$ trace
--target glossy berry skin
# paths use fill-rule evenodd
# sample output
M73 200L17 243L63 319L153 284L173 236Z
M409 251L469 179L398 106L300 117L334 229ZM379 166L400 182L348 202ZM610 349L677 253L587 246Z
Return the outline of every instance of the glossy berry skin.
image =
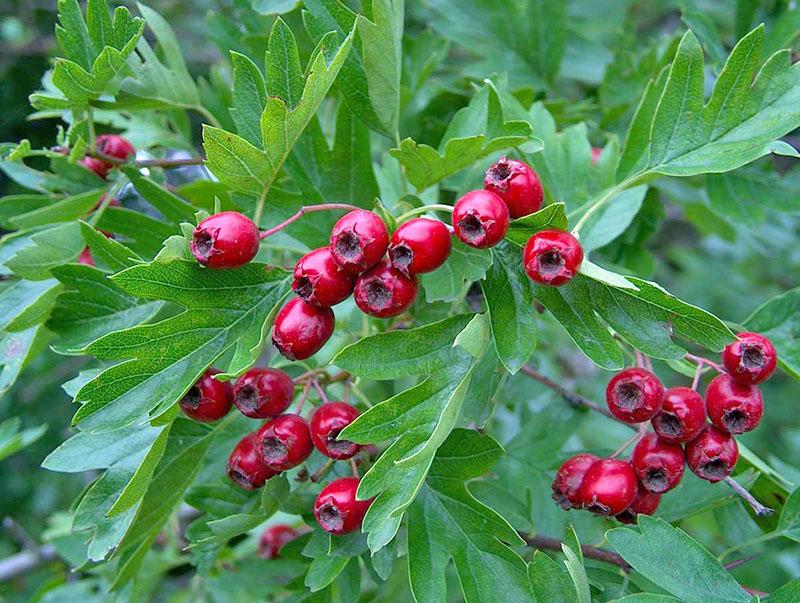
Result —
M637 423L650 420L659 413L662 407L664 393L665 389L656 375L646 370L636 367L632 367L623 370L616 374L609 382L606 389L606 399L609 409L614 416L625 423Z
M276 524L266 529L261 535L259 541L259 555L264 559L273 559L278 557L281 548L287 543L295 539L299 536L299 532L295 529L285 524Z
M360 276L357 280L354 292L354 298L357 305L365 314L380 318L392 317L403 313L414 303L418 290L418 282L415 276L406 276L398 270L392 267L388 259L384 259L378 264Z
M352 406L343 402L336 401L324 404L317 408L311 418L310 423L311 438L315 447L324 455L330 458L338 460L349 459L359 451L360 446L347 440L336 440L339 433L347 426L354 421L359 414L358 410Z
M763 399L758 386L740 383L727 374L721 374L713 379L706 390L706 409L710 420L717 428L735 434L743 433L754 429L760 422L763 412Z
M233 391L233 400L238 409L246 416L254 419L273 417L281 414L289 407L294 395L294 385L291 378L283 371L270 368L252 368L238 379Z
M258 430L256 447L263 462L271 469L275 471L284 471L296 466L305 461L312 452L313 446L307 422L300 416L293 414L285 414L268 421Z
M633 451L630 462L640 483L648 490L657 494L662 494L676 487L680 482L684 472L685 462L684 452L680 445L671 443L661 440L657 434L647 434L638 442Z
M86 246L77 258L77 262L80 264L86 265L94 267L97 266L91 254L90 247Z
M121 160L125 160L135 155L135 148L124 137L113 134L105 134L96 137L96 149L101 153ZM98 158L86 156L79 162L103 179L106 179L109 173L115 166L111 163Z
M688 387L676 387L665 390L661 410L651 421L654 431L665 441L675 443L685 443L697 436L704 427L706 413L705 404L701 396L695 391Z
M688 466L697 476L711 482L717 482L730 475L738 460L738 446L734 436L713 426L707 426L700 435L686 445L685 453Z
M553 229L538 232L531 236L524 249L523 264L528 277L535 282L545 285L554 286L561 286L567 283L577 275L584 256L582 248L577 239L569 232Z
M335 261L343 270L351 274L359 274L378 263L385 253L389 243L389 235L386 225L380 217L373 212L365 210L355 210L348 213L338 220L331 231L330 242L330 250Z
M227 475L232 481L245 490L253 490L262 486L270 478L277 475L277 471L271 469L265 464L257 450L256 433L254 432L243 437L231 453L227 464Z
M219 370L210 367L190 389L179 402L181 409L186 416L198 422L207 423L219 420L229 412L233 403L233 385L229 382L225 382L214 379L212 375L219 374Z
M86 156L79 161L79 164L85 167L96 174L100 179L106 179L113 166L108 162L92 157Z
M579 490L579 494L583 507L596 514L603 515L618 515L630 506L635 499L638 491L637 479L633 469L629 463L614 459L601 459L592 464L585 474Z
M233 268L245 265L253 259L258 251L260 241L258 228L250 219L238 212L227 211L209 216L200 222L193 232L193 238L190 246L192 254L201 265L211 269Z
M360 501L355 498L359 483L359 479L354 477L344 477L331 482L320 492L314 504L314 514L320 527L327 532L337 535L347 534L358 530L369 507L374 499Z
M766 380L774 373L777 362L777 353L769 339L759 334L750 332L743 332L738 335L736 341L725 347L722 356L724 366L735 380L745 384L757 384Z
M334 331L335 319L333 312L330 308L311 305L300 298L294 298L285 304L276 317L274 325L272 340L274 344L283 356L290 360L301 360L310 357L323 347Z
M502 157L485 172L484 188L497 194L505 203L508 207L511 218L519 218L535 212L541 208L544 197L543 187L537 174L530 166L523 162Z
M485 190L475 190L465 194L456 202L452 216L452 223L456 237L468 246L479 248L487 248L497 245L504 237L508 229L510 221L510 213L508 208L501 198L493 192Z
M631 505L624 511L615 518L622 523L631 524L635 523L639 514L648 515L652 515L657 509L660 503L661 495L651 492L645 488L640 483L638 489L637 496Z
M552 497L564 510L581 507L583 502L580 496L580 486L587 471L599 458L592 454L582 453L574 456L565 461L559 468L552 484Z
M348 298L353 291L355 279L352 275L342 270L334 260L329 247L324 247L312 251L303 256L296 264L293 277L292 288L296 294L307 302L318 306L329 307L337 304Z
M393 267L407 276L431 272L437 269L447 260L452 248L451 235L446 225L440 221L426 218L417 218L402 224L393 234L388 250L388 255Z

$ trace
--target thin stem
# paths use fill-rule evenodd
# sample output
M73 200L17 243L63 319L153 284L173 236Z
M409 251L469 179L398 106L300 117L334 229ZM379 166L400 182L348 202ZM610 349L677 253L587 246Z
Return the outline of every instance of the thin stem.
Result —
M611 188L596 201L585 211L572 230L573 234L578 235L582 228L594 214L600 210L608 201L632 184L635 179L629 178ZM578 212L573 212L569 217L571 218L573 214ZM580 211L580 207L577 211Z
M360 208L351 204L337 203L330 203L328 204L323 204L304 206L299 209L294 215L272 228L264 231L260 235L261 240L276 233L297 220L307 213L329 210L355 210Z
M266 186L259 197L256 207L253 220L257 227L260 227L260 224L264 209L265 205L266 197L270 188Z
M329 400L323 388L322 388L317 380L311 380L312 385L319 395L323 403L326 404L330 401Z
M310 476L310 481L316 483L322 479L328 472L332 468L334 463L334 459L328 459L326 463Z
M397 219L398 225L411 217L431 211L444 211L452 213L453 211L453 206L438 204L431 204L409 210L409 211L399 216Z
M200 165L206 162L203 157L198 157L178 159L155 159L132 161L108 155L99 151L90 149L86 154L89 156L102 160L115 166L128 165L138 168L151 167L157 167L168 168L192 165Z
M748 504L757 516L768 516L774 514L774 509L767 507L759 502L751 493L732 478L733 477L728 476L724 480L734 491L738 495Z
M302 391L297 403L295 407L295 414L299 415L307 399L308 395L310 391L312 381L308 380L305 384Z
M349 460L350 465L353 477L358 478L360 477L355 459L352 456Z
M696 391L703 371L704 362L700 361L697 365L694 377L692 382L691 389Z
M304 373L294 378L293 381L296 385L297 384L307 381L310 377L315 377L325 372L325 368L315 368Z
M584 557L605 562L610 564L615 565L625 572L629 572L631 569L630 565L619 555L613 552L589 545L581 545L581 550ZM540 535L532 536L528 536L520 534L529 546L536 549L557 551L561 553L562 549L563 541L555 538Z
M205 106L201 105L195 105L191 108L200 114L213 126L218 128L222 127L220 123L217 119Z
M623 443L621 447L611 454L609 458L613 459L616 458L626 450L631 445L638 442L644 435L646 431L647 427L647 423L641 423L637 432L633 436Z
M752 546L770 541L783 535L783 531L775 531L763 534L742 543L739 543L723 551L717 558L721 562L733 552Z
M105 195L103 199L88 221L89 225L96 226L99 222L106 210L114 199L117 193L122 189L122 185L118 182L116 182Z
M650 371L651 372L653 372L653 366L651 356L650 358L647 354L643 355L644 362L646 369Z
M591 400L567 389L529 366L525 365L520 369L523 373L559 393L562 397L575 406L587 408L605 415L615 420L615 418L606 407L602 406Z
M722 373L728 372L719 364L702 357L698 356L689 353L685 353L685 358L690 361L699 364L704 364L714 368L717 372Z
M640 368L644 366L643 356L641 352L637 349L636 351L635 349L636 366Z
M87 109L87 128L89 140L88 141L90 152L94 152L96 149L96 135L92 109L91 107Z

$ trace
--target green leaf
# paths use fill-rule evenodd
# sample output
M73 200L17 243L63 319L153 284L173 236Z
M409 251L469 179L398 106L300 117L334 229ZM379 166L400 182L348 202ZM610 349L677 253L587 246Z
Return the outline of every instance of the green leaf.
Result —
M6 266L19 276L29 280L39 281L52 278L52 269L76 259L85 246L81 233L79 225L73 221L62 225L58 225L33 235L32 240L34 244L18 251L11 259L6 262Z
M647 186L642 185L621 191L611 198L608 203L590 217L581 229L580 240L584 253L603 247L614 240L625 232L631 224L641 208L647 191Z
M780 515L777 529L783 533L783 535L797 542L800 542L800 489L795 489L786 501Z
M232 104L229 111L240 135L252 145L257 147L261 146L261 136L259 122L267 97L267 92L264 76L257 65L248 57L237 52L231 51L230 56L233 73Z
M766 218L768 210L790 213L800 212L800 173L790 172L780 177L776 173L754 169L744 168L732 173L716 175L712 174L707 177L707 187L709 200L714 211L733 222L751 224L763 222Z
M566 230L568 222L563 203L555 203L546 206L535 213L513 220L510 224L508 232L507 230L506 238L515 244L520 246L524 246L532 235L539 231L552 228L562 230Z
M591 593L588 578L583 563L582 558L579 553L577 554L566 544L562 544L562 550L566 558L564 563L575 587L578 597L578 603L591 603Z
M108 268L114 273L144 261L139 255L121 243L104 235L86 222L80 222L81 234L91 251L93 259L99 264Z
M101 195L101 191L91 191L75 195L50 203L39 204L27 211L20 207L19 202L27 198L21 199L8 208L13 212L6 222L14 229L29 229L60 222L67 222L84 216L97 206ZM2 201L17 201L9 197L4 197ZM44 199L38 196L34 199Z
M51 338L51 334L39 323L23 331L10 333L0 332L0 397L11 388L29 362L41 352L46 344Z
M164 216L170 222L194 221L196 209L193 205L149 178L142 175L139 169L124 166L122 169L140 195Z
M577 599L577 591L569 573L562 566L540 550L536 550L528 567L528 574L532 591L537 601L546 601L550 603L574 603Z
M21 417L13 417L3 421L0 425L0 460L4 460L38 440L47 430L47 425L41 425L37 427L29 428L21 430Z
M773 591L769 596L769 603L792 603L800 599L800 580L794 580Z
M796 379L800 379L800 339L798 335L800 331L800 287L788 291L769 300L757 308L750 317L746 319L743 325L747 330L758 332L769 338L778 352L778 359L780 367Z
M54 279L35 281L30 281L22 279L13 279L0 282L0 328L12 332L24 331L38 325L46 319L61 288L60 284Z
M449 303L461 298L469 284L483 279L492 263L492 255L488 250L474 248L466 245L454 238L450 255L443 265L433 272L420 275L420 281L425 291L426 301L430 303L438 301Z

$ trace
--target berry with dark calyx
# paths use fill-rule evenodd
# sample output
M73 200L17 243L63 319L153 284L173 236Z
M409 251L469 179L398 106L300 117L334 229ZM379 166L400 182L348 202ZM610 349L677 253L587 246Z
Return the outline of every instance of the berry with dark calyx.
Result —
M359 413L356 408L343 402L336 401L326 403L317 408L311 418L310 423L311 438L315 447L324 455L330 458L338 460L348 459L354 456L360 449L359 445L346 440L337 440L339 433L347 426L355 420Z
M338 220L331 231L330 242L330 250L335 261L345 271L352 274L358 274L368 269L377 263L384 255L389 243L389 234L386 226L382 219L375 213L367 210L355 210L348 213Z
M293 277L292 288L297 295L309 303L320 306L329 307L344 301L352 293L355 279L352 275L342 270L334 260L329 247L323 247L312 251L303 256L296 264Z
M542 205L544 196L542 184L536 172L526 163L501 156L499 161L492 165L485 173L484 188L497 194L505 203L508 207L511 218L519 218L538 211Z
M657 494L662 494L676 487L680 482L684 472L685 462L684 452L680 445L671 443L661 440L657 434L647 434L638 442L633 451L630 462L641 484L648 490Z
M632 367L623 370L616 374L609 382L606 389L606 399L609 409L614 416L625 423L637 423L650 420L659 413L662 407L664 393L665 389L657 376L646 370L636 367Z
M283 356L290 360L302 360L310 357L323 347L334 331L335 319L333 312L330 308L311 305L300 298L294 298L285 304L276 317L274 325L272 340L274 344Z
M552 484L552 497L564 510L581 507L583 502L580 496L580 486L587 471L599 458L593 454L583 453L574 456L565 461L559 468Z
M624 511L616 516L616 519L622 523L631 524L635 523L639 514L648 515L652 515L657 509L660 503L661 495L652 492L648 490L640 483L638 489L637 496L631 505Z
M190 247L193 255L200 264L210 269L233 268L245 265L253 259L258 251L260 241L258 228L252 221L241 213L230 211L225 211L208 217L202 220L195 229Z
M465 194L456 202L452 216L452 224L456 235L464 244L477 248L487 248L497 245L504 237L508 229L510 221L510 213L508 207L498 195L490 191L484 190L475 190Z
M651 421L654 431L665 441L675 443L685 443L697 436L704 427L706 414L705 404L701 396L695 391L688 387L676 387L665 390L661 410Z
M297 530L285 524L276 524L264 530L259 539L259 555L264 559L273 559L278 556L282 547L287 543L295 539L300 535Z
M369 507L374 499L362 501L355 499L360 479L353 477L344 477L331 482L320 492L314 504L314 514L320 527L327 532L337 535L347 534L358 530Z
M219 374L219 370L210 367L189 390L179 402L181 409L186 416L198 422L206 423L216 421L228 414L233 404L233 388L231 382L215 380L212 375Z
M552 286L560 286L566 284L577 275L583 259L583 250L577 239L569 232L553 229L538 232L531 236L524 249L523 264L526 272L530 279L540 284Z
M227 464L227 474L230 479L245 490L253 490L262 486L270 478L278 474L278 472L270 468L265 464L257 450L256 433L252 432L242 438L231 453Z
M121 136L113 134L105 134L97 137L96 142L96 148L99 153L122 160L126 160L130 157L135 155L135 149L128 140ZM112 163L99 158L87 156L82 159L80 163L95 173L101 178L105 179L110 171L116 166Z
M378 264L363 274L357 279L354 293L355 304L366 314L380 318L392 317L401 314L413 304L418 291L418 282L415 276L407 276L398 270L392 267L388 259L384 259Z
M713 379L706 390L706 409L710 420L717 428L735 434L740 434L754 429L760 422L763 412L763 399L758 386L745 384L737 381L729 375L721 374Z
M82 251L78 257L77 260L78 263L94 267L96 264L91 254L90 248L87 245Z
M434 271L438 268L447 260L452 248L451 235L446 225L440 221L426 218L417 218L402 224L393 234L388 250L388 255L393 267L407 276Z
M759 334L750 332L743 332L738 335L736 341L725 347L722 356L724 366L735 380L747 384L757 384L766 380L774 373L777 362L777 352L769 339Z
M614 459L601 459L592 464L586 472L580 487L579 496L583 507L593 513L600 515L618 515L630 506L635 499L638 491L637 479L634 471L629 463Z
M269 368L252 368L238 379L233 391L233 400L238 409L246 416L252 418L265 418L277 416L284 412L290 405L294 395L294 385L291 377L281 370Z
M688 466L698 477L711 482L717 482L730 475L738 460L738 445L734 436L713 426L707 426L700 435L686 445L685 453Z
M284 471L296 466L305 461L312 452L313 446L307 422L300 416L293 414L285 414L268 421L257 431L257 450L263 462L271 469L275 471Z

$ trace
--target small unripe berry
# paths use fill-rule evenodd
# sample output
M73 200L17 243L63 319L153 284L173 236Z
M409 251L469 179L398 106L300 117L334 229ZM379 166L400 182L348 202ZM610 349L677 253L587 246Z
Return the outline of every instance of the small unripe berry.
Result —
M660 439L657 434L647 434L636 444L631 457L631 464L641 484L650 491L658 494L662 494L676 487L680 482L684 472L685 462L684 452L680 445L670 443Z
M706 390L706 407L709 419L718 428L734 434L740 434L754 429L760 422L763 412L763 399L758 386L741 383L733 379L730 375L722 374L713 379Z
M311 356L321 349L333 333L335 325L334 313L330 308L315 306L306 302L300 298L294 298L285 304L276 317L274 327L272 339L274 344L283 356L290 360L302 360Z
M373 212L365 210L355 210L348 213L338 220L331 231L330 242L330 249L335 261L342 269L351 274L358 274L368 269L377 263L383 256L389 244L389 235L386 225L380 217Z
M435 271L446 261L451 251L452 244L451 235L446 225L440 221L426 218L417 218L402 224L393 235L388 249L388 253L392 266L407 276Z
M214 379L212 375L219 374L219 370L210 367L190 389L179 402L180 406L184 414L195 421L206 423L218 420L226 415L232 407L233 399L233 388L230 382Z
M577 508L581 507L583 502L580 496L580 486L587 471L599 458L593 454L583 453L574 456L565 461L559 468L552 484L552 497L563 509Z
M723 352L723 362L732 377L737 381L747 384L757 384L766 380L774 373L777 362L777 352L769 339L759 334L750 332L743 332L738 335L736 341L726 346Z
M508 208L501 198L491 191L483 190L475 190L465 194L456 202L452 216L452 224L456 235L464 244L477 248L487 248L497 245L504 237L508 229L510 221L510 214Z
M358 278L355 286L354 297L357 306L366 314L380 318L386 318L396 316L403 313L414 303L418 290L418 282L415 276L406 276L398 270L392 267L388 260L383 260Z
M95 267L96 265L92 255L89 247L87 245L82 251L78 257L77 262L81 264L90 266Z
M265 464L257 450L256 433L252 432L242 438L231 453L227 464L227 474L230 479L245 490L253 490L262 486L270 478L278 474L278 471L272 470Z
M335 305L345 300L352 293L355 279L352 275L343 271L335 261L328 247L324 247L312 251L303 256L297 263L294 271L292 287L297 295L312 304L327 307Z
M701 396L695 391L687 387L676 387L665 390L661 411L651 421L654 430L663 440L674 443L686 443L698 435L705 425L705 404Z
M636 476L630 464L621 460L611 459L601 459L591 465L584 476L579 493L584 508L596 514L603 515L618 515L630 506L637 496L638 488Z
M314 504L314 513L318 523L323 530L336 535L340 535L353 532L359 529L369 507L374 499L360 501L355 498L359 483L359 479L354 477L345 477L333 481L320 492Z
M258 251L260 241L258 228L250 219L238 212L227 211L209 216L200 222L193 232L193 238L190 246L192 254L200 264L210 269L233 268L245 265L253 259Z
M535 212L541 208L544 196L542 185L537 174L530 166L523 162L503 157L486 171L484 182L484 188L497 194L508 206L511 218L519 218Z
M652 515L657 509L660 503L661 495L651 492L639 484L637 495L632 504L624 511L615 518L622 523L631 524L635 523L639 514L648 515Z
M237 380L233 393L236 406L244 415L253 418L265 418L277 416L284 412L290 405L294 395L294 387L291 377L281 370L269 368L253 368L248 371Z
M259 553L262 558L267 559L273 559L278 556L282 547L287 543L295 539L299 536L299 532L290 526L283 524L276 524L264 530L259 540Z
M317 408L311 418L310 423L311 437L315 447L325 456L338 460L349 459L359 451L360 446L350 441L337 439L340 432L357 418L359 413L356 408L343 402L336 401L324 404Z
M583 260L583 250L577 239L569 232L553 229L538 232L531 236L525 247L523 257L523 264L526 272L530 279L540 284L552 286L560 286L569 282L577 275Z
M282 471L290 469L305 461L312 452L313 447L308 425L302 417L294 414L285 414L268 421L257 431L257 449L263 462L271 469L275 471Z
M717 482L730 475L738 460L738 446L734 436L713 426L707 426L700 435L686 445L685 451L687 463L692 471L699 477L711 482Z
M606 389L606 399L609 409L614 416L620 420L629 423L636 423L649 420L656 416L662 407L664 388L657 376L646 370L636 367L632 367L623 370L616 374L609 382Z

